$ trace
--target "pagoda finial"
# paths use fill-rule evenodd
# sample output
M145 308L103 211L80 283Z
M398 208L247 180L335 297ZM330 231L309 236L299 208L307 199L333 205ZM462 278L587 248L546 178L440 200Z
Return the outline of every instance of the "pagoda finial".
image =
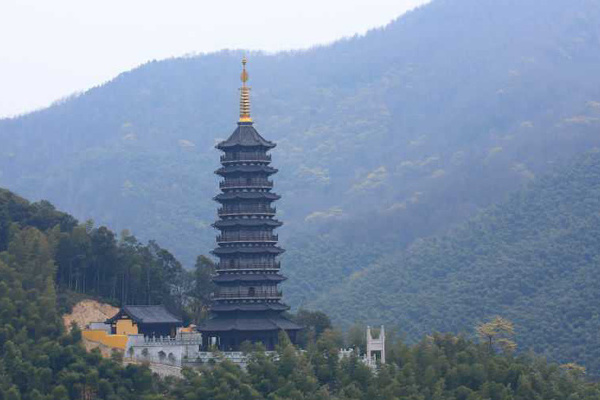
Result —
M239 122L252 122L252 118L250 116L250 88L246 84L249 78L249 76L246 70L246 66L247 60L245 55L242 60L242 64L243 68L241 75L242 86L240 89L241 93L240 104L240 115Z

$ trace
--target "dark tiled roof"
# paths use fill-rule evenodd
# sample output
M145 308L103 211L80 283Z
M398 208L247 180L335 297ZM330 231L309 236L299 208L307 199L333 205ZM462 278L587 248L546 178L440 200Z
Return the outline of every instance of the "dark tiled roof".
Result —
M256 147L258 146L268 148L274 148L276 145L272 142L265 139L258 133L251 123L245 123L243 122L238 124L236 129L228 139L220 143L216 147L219 149L224 150L238 146L245 147Z
M268 166L260 165L239 165L235 166L228 166L220 168L214 173L221 175L231 174L240 172L247 173L253 173L260 172L264 173L268 175L275 174L278 170L274 168Z
M217 282L221 283L228 282L254 282L259 281L278 282L282 282L288 278L278 274L221 274L214 277L212 282Z
M258 246L256 247L222 247L214 249L212 253L216 255L241 253L246 254L256 254L265 253L276 254L276 255L284 253L285 250L278 247L270 246Z
M256 218L248 219L234 218L236 219L219 220L212 225L216 228L236 227L239 226L249 227L266 226L275 228L280 227L283 223L279 221L274 219L264 218Z
M273 303L271 302L267 303L263 302L261 303L253 303L251 304L247 303L243 304L239 303L224 304L214 303L211 307L211 312L217 312L244 311L248 312L259 311L287 311L290 307L284 304L277 302Z
M182 321L168 311L167 311L165 307L161 305L155 306L148 306L126 305L115 316L105 321L108 323L112 323L121 318L124 314L128 316L137 323L152 324L157 323L176 324L181 325Z
M257 199L278 200L282 197L274 193L266 192L229 192L225 193L222 193L214 197L214 200L219 201L225 200L225 201L229 200L246 199Z
M276 316L269 318L216 318L206 321L197 328L199 332L212 332L235 331L261 331L298 330L303 329L299 325L281 316Z

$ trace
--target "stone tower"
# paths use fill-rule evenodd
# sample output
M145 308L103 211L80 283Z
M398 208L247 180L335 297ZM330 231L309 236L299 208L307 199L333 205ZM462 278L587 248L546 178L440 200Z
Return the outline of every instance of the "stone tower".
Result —
M384 327L382 324L381 326L378 338L373 338L372 332L370 326L367 327L367 351L366 356L367 364L375 367L378 361L382 364L385 364L385 332Z

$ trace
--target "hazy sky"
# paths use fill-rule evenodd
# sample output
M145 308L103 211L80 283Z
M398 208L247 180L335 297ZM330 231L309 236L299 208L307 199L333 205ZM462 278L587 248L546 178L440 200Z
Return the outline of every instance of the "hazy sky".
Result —
M120 73L152 59L160 59L192 53L205 53L227 48L258 49L270 51L308 47L366 31L371 28L384 25L408 10L429 0L307 0L299 1L277 0L225 0L217 1L195 0L101 0L0 0L0 117L14 115L49 105L54 100L105 82Z

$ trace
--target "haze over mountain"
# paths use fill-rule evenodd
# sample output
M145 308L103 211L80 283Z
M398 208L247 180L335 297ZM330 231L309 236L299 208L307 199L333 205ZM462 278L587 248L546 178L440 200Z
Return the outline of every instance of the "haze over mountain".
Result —
M326 309L341 323L387 321L414 340L433 331L450 332L468 331L479 322L495 315L503 315L516 323L517 340L522 349L531 349L563 362L575 361L586 365L592 374L597 375L600 367L598 359L600 320L600 282L597 277L600 258L600 148L582 156L570 165L540 178L523 190L511 195L506 201L477 215L447 234L417 241L405 251L390 252L350 278L345 284L324 294L311 305L318 309Z
M441 233L581 152L600 145L600 64L599 3L593 0L547 1L436 0L385 27L361 36L305 51L268 55L254 52L248 56L255 126L265 137L279 143L273 154L273 165L281 170L276 179L276 191L283 195L277 214L286 224L279 232L285 248L284 271L291 278L285 287L286 301L298 306L338 286L345 289L345 280L383 255L394 254L419 238ZM107 84L30 115L0 121L0 185L33 199L45 198L78 217L89 217L118 229L129 227L141 239L156 239L190 266L196 255L213 249L215 232L210 226L217 212L211 198L217 191L217 178L211 173L218 167L218 153L212 146L235 128L240 51L153 62L123 74ZM321 301L322 308L336 317L349 318L339 307ZM389 291L410 291L405 285L384 288ZM359 296L379 296L371 288Z

